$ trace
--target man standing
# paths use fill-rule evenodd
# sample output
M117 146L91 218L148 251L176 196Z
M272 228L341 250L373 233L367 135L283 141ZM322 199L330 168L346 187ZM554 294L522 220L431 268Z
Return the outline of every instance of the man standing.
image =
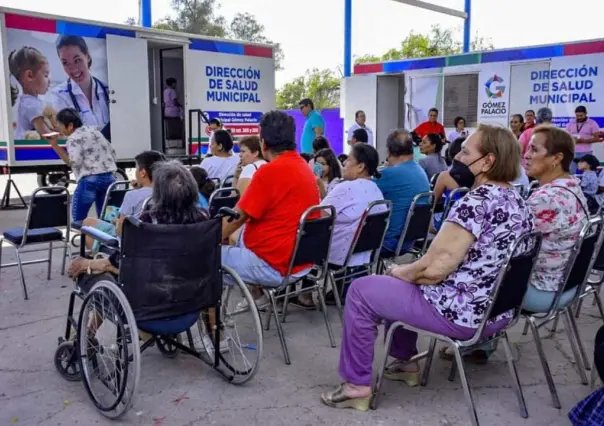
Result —
M437 108L430 108L428 115L428 121L425 122L419 125L414 131L421 139L428 134L435 133L441 135L443 141L446 139L445 130L442 124L438 122L438 118L439 112Z
M525 121L523 130L526 130L532 128L536 126L535 111L531 109L530 109L525 112Z
M352 145L352 138L355 130L360 129L364 129L367 133L368 137L366 142L373 146L373 142L374 138L372 129L366 125L366 115L364 111L360 110L355 113L355 122L349 129L347 133L348 137L349 145Z
M575 159L578 159L587 154L592 154L593 149L592 144L600 141L600 131L599 126L595 120L588 118L587 114L587 110L585 106L578 106L575 110L575 120L571 120L565 129L572 135L575 140ZM571 171L576 172L576 164L574 161L571 167Z
M319 112L315 111L313 100L306 98L299 101L299 106L302 113L306 118L306 119L301 138L301 153L308 153L312 154L312 143L316 137L324 135L325 127L325 122Z

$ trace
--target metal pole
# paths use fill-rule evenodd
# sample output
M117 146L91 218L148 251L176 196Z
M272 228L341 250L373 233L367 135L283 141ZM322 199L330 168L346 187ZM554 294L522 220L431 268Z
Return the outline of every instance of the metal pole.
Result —
M344 77L350 77L352 73L352 27L352 0L344 0L345 4L344 19L345 19L344 26Z
M140 0L141 2L141 23L143 27L150 28L152 25L152 17L151 4L151 0Z
M465 0L465 5L464 10L466 17L464 20L464 29L463 48L463 52L467 54L470 50L471 38L471 0Z

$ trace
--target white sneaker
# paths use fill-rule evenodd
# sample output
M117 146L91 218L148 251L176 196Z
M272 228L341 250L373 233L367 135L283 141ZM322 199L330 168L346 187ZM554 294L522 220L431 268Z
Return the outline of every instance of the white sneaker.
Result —
M213 357L214 353L214 346L212 340L209 335L207 335L207 334L203 336L203 345L206 351L210 357ZM229 351L228 341L226 339L222 339L220 342L219 346L219 350L221 353L225 353Z
M255 300L256 305L259 310L266 308L270 303L270 302L267 296L263 294L261 297ZM236 310L237 312L245 310L249 308L249 305L247 299L244 299L236 305Z

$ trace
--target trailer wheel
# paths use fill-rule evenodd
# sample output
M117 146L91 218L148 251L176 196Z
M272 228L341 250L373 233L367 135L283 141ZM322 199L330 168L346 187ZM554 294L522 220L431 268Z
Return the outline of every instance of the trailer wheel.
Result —
M114 174L115 178L119 180L128 181L129 181L129 178L125 170L120 168L118 168Z
M59 187L66 188L70 185L69 175L68 173L59 171L60 172L49 172L39 173L37 177L38 187ZM51 190L45 191L49 193L55 193Z

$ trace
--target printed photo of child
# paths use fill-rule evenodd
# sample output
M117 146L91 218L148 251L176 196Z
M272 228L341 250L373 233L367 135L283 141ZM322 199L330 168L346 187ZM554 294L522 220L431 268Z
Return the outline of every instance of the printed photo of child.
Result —
M25 46L11 52L8 59L10 74L18 81L21 88L20 96L17 88L11 86L11 96L13 103L18 102L16 118L16 129L15 138L20 139L34 131L41 135L53 131L57 128L55 120L56 112L47 106L40 97L46 94L50 85L50 68L47 58L36 48Z

